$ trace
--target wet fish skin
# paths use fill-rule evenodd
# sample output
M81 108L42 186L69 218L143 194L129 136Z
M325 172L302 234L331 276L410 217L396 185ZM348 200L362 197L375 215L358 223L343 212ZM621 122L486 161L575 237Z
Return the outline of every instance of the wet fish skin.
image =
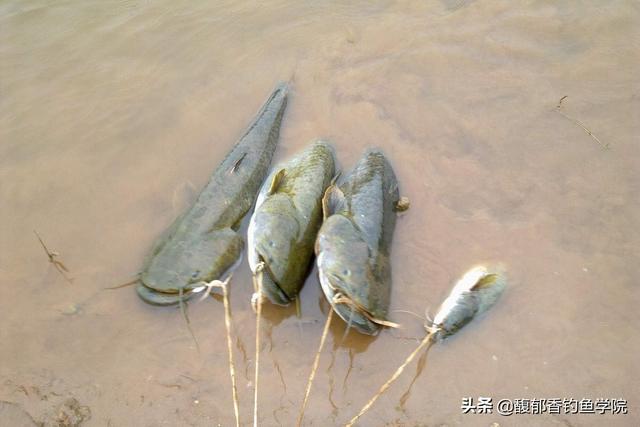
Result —
M490 273L485 266L477 266L467 272L456 284L449 295L441 305L431 325L426 328L434 334L436 339L443 339L454 334L469 323L478 315L482 314L494 305L506 288L506 280L503 272Z
M189 298L193 289L203 282L221 278L240 258L245 243L237 231L242 219L252 206L261 184L268 171L277 143L281 124L287 102L288 84L282 83L277 86L240 139L217 168L193 205L183 215L179 216L155 244L144 265L137 288L138 295L146 302L157 305L170 305L179 303L181 289L184 301Z
M316 244L317 265L322 289L335 310L343 320L364 334L376 334L380 327L380 321L386 321L392 283L390 258L391 246L397 216L396 208L399 198L398 184L394 171L382 152L370 149L363 157L339 187L331 186L325 196L326 219L320 230ZM335 303L334 296L338 293L347 298L352 304Z
M273 304L286 305L297 296L305 281L313 256L314 243L322 221L322 198L326 189L335 175L335 156L333 148L327 141L317 140L308 148L288 161L276 167L264 183L257 200L256 207L251 219L248 232L248 258L250 267L255 276L259 262L264 262L262 281L262 291Z

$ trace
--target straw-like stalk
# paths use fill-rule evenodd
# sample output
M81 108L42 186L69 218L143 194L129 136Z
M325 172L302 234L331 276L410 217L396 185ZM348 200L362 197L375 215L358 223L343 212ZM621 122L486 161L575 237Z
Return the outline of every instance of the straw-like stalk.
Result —
M389 379L381 386L377 392L363 407L358 414L351 419L344 427L350 427L354 425L362 415L366 413L375 402L391 385L401 375L404 370L422 350L426 348L426 352L430 348L434 341L435 332L431 332L424 338L420 344L405 360L402 364Z
M428 333L417 348L411 353L389 379L381 386L377 392L364 406L357 415L348 422L344 427L351 427L364 415L375 402L391 385L402 373L408 364L424 349L428 352L432 344L438 340L454 334L478 315L489 309L497 300L506 286L505 278L499 273L489 273L485 267L479 266L468 271L456 284L449 295L441 305L430 325L426 326Z
M260 344L260 328L262 307L263 297L262 292L264 263L260 263L256 268L256 272L254 276L254 284L255 292L252 298L252 303L255 303L256 319L255 355L254 391L253 427L257 427L258 423L258 407L259 385L259 366Z
M333 313L333 308L329 306L329 311L321 338L320 343L315 356L314 361L310 375L307 384L305 394L299 415L297 422L297 426L301 427L304 416L305 409L307 404L313 382L319 363L320 356L326 340L331 322Z
M232 395L234 407L234 412L236 423L236 427L240 427L239 418L239 409L237 389L235 374L235 368L232 345L231 332L231 315L228 292L228 284L231 278L231 276L224 281L225 282L215 281L214 286L221 288L223 297L223 303L225 315L225 322L227 345L228 351L229 369L232 386Z

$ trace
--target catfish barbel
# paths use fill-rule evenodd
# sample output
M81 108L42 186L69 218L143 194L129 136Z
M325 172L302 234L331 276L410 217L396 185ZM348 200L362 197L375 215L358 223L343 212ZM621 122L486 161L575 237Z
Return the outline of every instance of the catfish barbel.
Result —
M275 89L242 136L215 171L193 205L172 224L158 240L145 263L136 289L139 296L146 302L157 305L172 305L188 299L196 288L200 288L203 283L219 279L229 271L240 257L245 243L238 232L241 221L250 209L268 170L278 141L280 128L287 102L288 85L282 82Z

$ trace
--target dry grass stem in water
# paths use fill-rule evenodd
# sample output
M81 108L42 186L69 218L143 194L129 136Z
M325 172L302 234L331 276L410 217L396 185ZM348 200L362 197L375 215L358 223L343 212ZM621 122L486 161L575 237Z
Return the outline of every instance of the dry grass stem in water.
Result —
M303 401L297 423L297 427L301 427L304 416L305 409L307 404L310 393L311 388L319 363L320 356L326 340L331 322L333 313L333 308L329 306L329 311L321 338L320 343L315 356L311 372L308 381Z
M556 111L569 120L573 122L579 126L593 139L602 147L605 149L609 149L610 148L608 143L603 143L597 136L593 134L591 130L587 128L585 124L578 120L570 116L561 110L562 106L562 102L569 96L565 94L559 101L556 107Z
M454 334L476 316L488 310L497 300L504 290L506 283L502 274L494 273L489 273L485 267L479 266L468 271L456 284L449 295L441 305L432 322L427 327L428 333L418 346L405 360L389 379L380 388L377 392L363 407L358 414L347 423L345 427L351 427L366 413L375 402L397 379L402 373L408 364L424 349L428 352L432 344L438 340Z
M252 297L252 305L254 306L256 313L256 327L255 350L255 362L254 385L254 400L253 423L254 427L257 427L258 421L258 397L259 365L260 343L260 324L263 298L262 291L262 278L264 267L264 263L262 262L258 264L254 278L254 286L255 292Z
M235 368L232 345L231 332L231 315L228 292L228 285L231 279L231 275L224 281L214 280L211 282L205 284L207 290L205 295L208 295L212 287L219 287L222 291L223 301L225 316L225 320L226 336L228 352L229 369L232 386L232 395L234 407L234 411L236 423L236 427L240 427L239 418L239 407L235 372Z
M411 353L389 379L381 386L377 392L363 407L358 414L351 419L346 425L346 427L350 427L354 425L362 415L364 415L381 395L392 385L403 372L407 365L409 365L418 353L419 354L424 348L428 349L432 345L435 334L434 332L430 332L422 341L418 347Z
M33 230L34 233L38 239L45 252L48 257L50 263L53 264L57 271L64 277L67 282L72 283L72 279L66 274L70 272L69 271L62 261L58 259L59 255L56 251L50 251L37 231Z
M232 346L231 333L231 317L227 285L225 282L223 288L223 301L225 313L225 322L227 338L227 342L229 362L230 375L232 383L232 391L234 406L234 410L236 422L236 427L240 427L239 418L239 409L237 391L237 387L235 377L235 370Z

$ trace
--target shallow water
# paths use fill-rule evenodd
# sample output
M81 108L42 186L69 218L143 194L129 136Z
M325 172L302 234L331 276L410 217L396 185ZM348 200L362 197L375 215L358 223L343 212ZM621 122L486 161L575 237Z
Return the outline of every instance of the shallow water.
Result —
M399 401L415 374L415 363L363 419L362 425L631 425L640 423L637 363L639 311L639 141L640 9L632 1L565 3L534 1L525 3L446 0L439 2L217 2L49 1L4 1L0 6L0 338L0 400L18 403L36 420L52 426L62 403L72 396L91 411L86 426L233 425L222 303L213 299L189 307L192 326L202 349L198 354L178 310L144 305L131 288L103 291L134 276L154 239L190 202L278 80L293 80L293 89L275 161L285 159L319 135L333 140L343 169L349 169L368 145L380 146L390 157L411 208L398 222L393 249L394 286L391 309L433 314L461 273L479 262L501 263L508 269L510 288L496 307L451 339L434 347L404 406ZM334 321L307 410L306 425L322 426L347 422L424 335L420 319L397 311L391 317L405 326L369 339L352 332L343 340L344 324ZM302 318L297 319L294 308L267 307L261 360L260 419L263 426L294 424L327 310L314 271L301 294ZM629 415L464 415L459 407L464 396L503 398L628 398ZM251 422L254 319L249 303L252 288L245 260L233 278L231 296L242 423ZM58 253L70 271L71 284L49 263L33 229Z

